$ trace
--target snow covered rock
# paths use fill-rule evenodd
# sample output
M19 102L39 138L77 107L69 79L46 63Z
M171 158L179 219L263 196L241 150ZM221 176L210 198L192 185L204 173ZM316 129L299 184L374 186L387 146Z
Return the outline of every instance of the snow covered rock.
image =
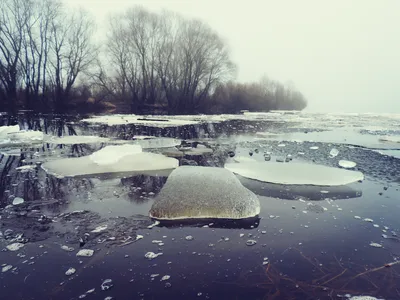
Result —
M255 194L244 187L231 171L221 168L191 166L183 166L174 170L169 177L166 183L156 198L154 203L150 211L150 217L161 220L212 218L241 219L253 217L258 215L260 211L260 205L259 200Z
M235 173L247 178L269 183L295 185L335 186L344 185L364 179L364 175L360 172L345 170L338 168L334 168L321 165L317 165L305 163L297 163L283 164L275 162L245 162L241 163L229 163L225 164L225 168Z

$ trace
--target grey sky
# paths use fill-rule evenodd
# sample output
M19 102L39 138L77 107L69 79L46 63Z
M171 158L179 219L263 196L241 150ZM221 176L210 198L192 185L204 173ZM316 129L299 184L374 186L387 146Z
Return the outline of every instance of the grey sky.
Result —
M128 7L138 4L153 10L168 9L190 17L196 17L207 22L224 37L231 49L233 60L238 64L238 81L256 81L264 74L284 82L291 79L309 101L308 111L359 112L400 112L400 0L334 0L330 1L318 0L253 0L239 1L217 0L144 0L65 0L70 6L82 6L94 14L99 25L100 34L106 30L105 22L108 13L124 11Z

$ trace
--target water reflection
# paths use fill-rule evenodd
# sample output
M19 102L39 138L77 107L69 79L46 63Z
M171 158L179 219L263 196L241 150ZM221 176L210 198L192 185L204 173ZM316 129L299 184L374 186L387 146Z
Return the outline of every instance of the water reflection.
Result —
M237 220L227 219L195 219L191 220L191 219L182 220L160 221L159 227L166 227L170 228L183 227L208 227L212 228L235 229L253 229L258 228L260 221L259 216L251 218Z

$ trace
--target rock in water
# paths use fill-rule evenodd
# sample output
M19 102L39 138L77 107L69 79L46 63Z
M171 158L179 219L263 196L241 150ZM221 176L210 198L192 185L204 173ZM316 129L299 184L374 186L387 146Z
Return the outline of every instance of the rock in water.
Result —
M260 204L259 200L255 194L243 186L233 173L226 169L220 168L189 166L182 166L173 171L169 177L166 183L156 198L149 215L153 218L163 220L206 218L242 219L257 216L260 211Z

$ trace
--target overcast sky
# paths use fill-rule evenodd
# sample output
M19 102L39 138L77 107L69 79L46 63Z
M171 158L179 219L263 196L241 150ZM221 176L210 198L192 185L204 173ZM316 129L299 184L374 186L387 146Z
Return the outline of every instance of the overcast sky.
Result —
M137 4L141 5L153 11L167 9L208 22L229 44L234 62L238 65L238 81L256 81L264 74L283 82L292 80L309 101L307 111L352 112L400 112L400 0L249 0L243 1L213 0L65 0L68 5L84 7L96 17L100 31L104 31L108 13L123 11L127 8Z

